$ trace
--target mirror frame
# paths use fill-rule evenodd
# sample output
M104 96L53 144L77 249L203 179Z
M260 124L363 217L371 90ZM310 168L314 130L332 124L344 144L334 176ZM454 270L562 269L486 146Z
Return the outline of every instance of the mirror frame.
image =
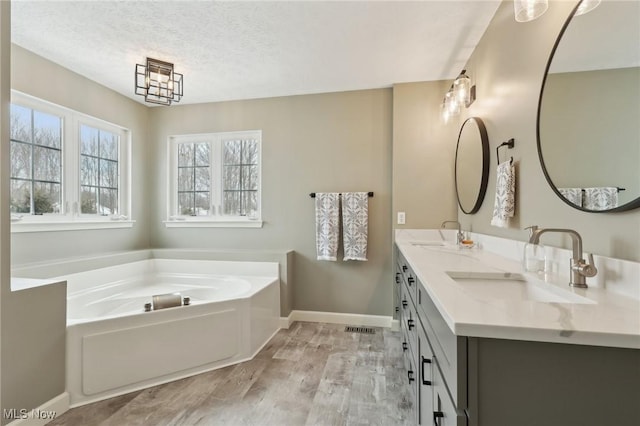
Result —
M590 213L611 213L629 211L640 207L640 196L633 200L625 204L612 209L602 210L592 210L573 204L561 194L553 182L545 165L542 150L540 132L540 125L542 101L550 67L558 47L565 33L582 1L580 1L574 8L564 23L550 53L545 69L538 101L538 105L536 123L536 133L538 157L546 181L553 191L564 203L577 210Z
M454 173L456 194L456 198L459 206L463 213L468 214L475 214L480 208L485 197L488 181L489 169L490 161L488 136L485 125L481 119L477 117L470 117L464 121L460 129L457 141L456 149ZM474 121L478 127L482 151L482 173L480 186L475 204L470 211L466 211L460 200L458 188L458 151L460 147L460 139L465 126L469 121Z

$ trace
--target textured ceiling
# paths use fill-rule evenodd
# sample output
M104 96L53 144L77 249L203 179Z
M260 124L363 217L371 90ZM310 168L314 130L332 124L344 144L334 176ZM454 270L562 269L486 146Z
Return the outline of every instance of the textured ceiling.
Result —
M453 79L465 64L497 9L500 1L365 1L355 2L323 1L256 2L170 1L50 1L12 0L12 42L137 101L143 101L142 97L134 95L134 69L136 63L144 63L147 56L175 63L175 71L184 74L184 94L182 104L388 87L394 83Z

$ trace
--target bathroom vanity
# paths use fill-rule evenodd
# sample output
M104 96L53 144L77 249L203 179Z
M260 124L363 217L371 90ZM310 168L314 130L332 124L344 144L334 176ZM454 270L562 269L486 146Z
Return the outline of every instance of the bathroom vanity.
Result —
M456 244L452 231L430 231L412 232L403 229L396 234L395 295L397 315L400 325L407 378L414 400L416 425L515 426L640 425L640 300L598 286L586 289L570 289L562 273L543 276L523 272L516 256L503 256L484 248L465 248ZM515 252L522 243L512 242L506 249Z

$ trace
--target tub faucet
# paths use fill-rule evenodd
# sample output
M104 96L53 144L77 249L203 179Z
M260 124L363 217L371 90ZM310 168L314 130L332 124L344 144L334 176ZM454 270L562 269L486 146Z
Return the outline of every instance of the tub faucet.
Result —
M456 239L458 246L464 240L464 236L461 230L461 225L458 221L448 220L443 222L442 221L441 228L445 228L448 223L452 223L457 225L457 235Z
M594 264L593 255L589 253L589 260L588 264L582 257L583 256L582 247L582 239L579 233L571 229L566 229L546 228L540 229L536 226L533 226L529 242L538 245L540 237L543 233L549 232L566 233L572 238L572 257L570 261L570 280L569 285L573 287L583 288L587 288L586 277L594 277L597 273L597 269Z

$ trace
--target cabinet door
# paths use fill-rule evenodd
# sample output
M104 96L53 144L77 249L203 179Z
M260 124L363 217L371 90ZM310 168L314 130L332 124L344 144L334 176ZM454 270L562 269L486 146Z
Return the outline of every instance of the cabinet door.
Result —
M433 381L433 354L425 333L422 327L418 325L418 347L419 357L418 361L419 365L418 367L419 373L417 378L418 382L418 397L419 401L418 406L418 424L426 426L433 425L434 402Z
M433 425L438 426L468 426L467 418L465 413L457 410L448 392L443 378L436 363L433 367L434 378L433 383L434 400L433 401Z

